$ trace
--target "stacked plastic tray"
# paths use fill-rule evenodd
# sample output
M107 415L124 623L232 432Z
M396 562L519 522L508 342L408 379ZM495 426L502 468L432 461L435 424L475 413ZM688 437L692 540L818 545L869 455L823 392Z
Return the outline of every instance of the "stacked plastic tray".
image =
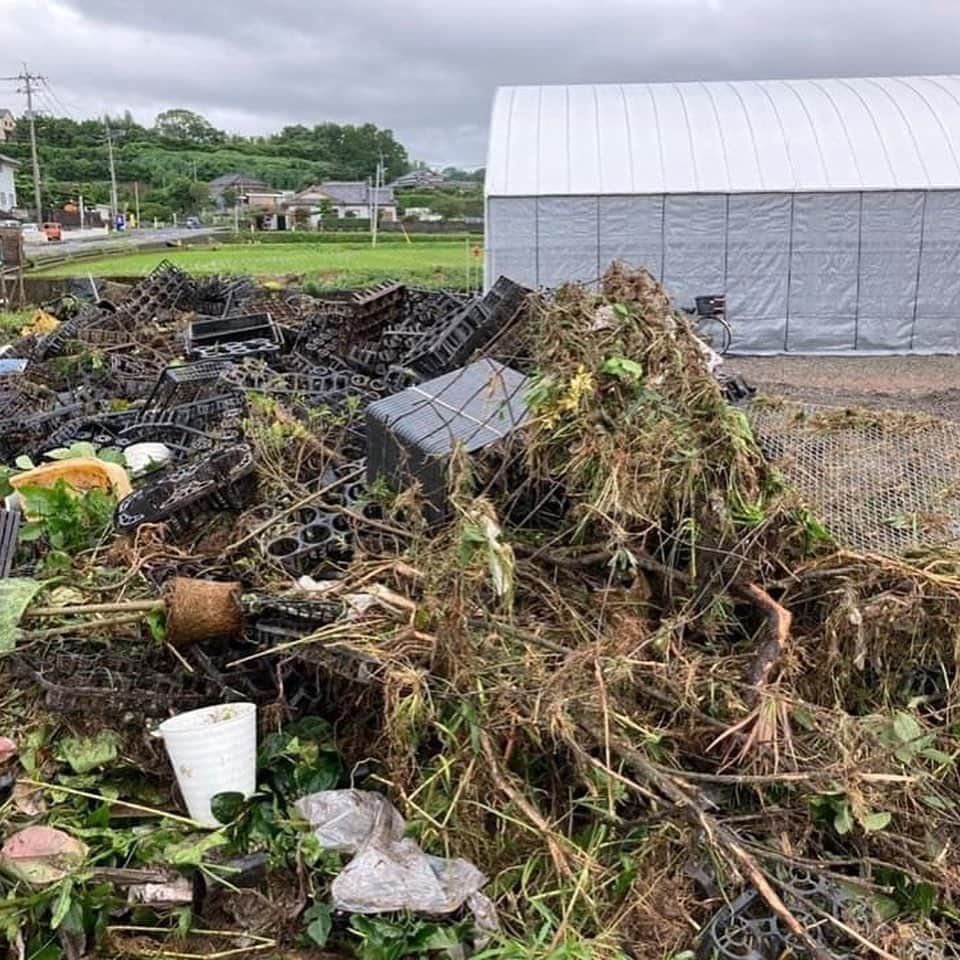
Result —
M269 313L255 313L216 318L205 318L194 321L188 329L185 346L186 355L193 359L233 359L275 353L280 350L283 342L279 328Z
M494 361L482 360L371 404L366 410L367 474L369 482L382 478L404 489L415 481L420 483L432 519L438 520L447 514L446 491L448 458L458 444L471 454L497 444L524 424L527 418L526 395L528 381L523 375Z

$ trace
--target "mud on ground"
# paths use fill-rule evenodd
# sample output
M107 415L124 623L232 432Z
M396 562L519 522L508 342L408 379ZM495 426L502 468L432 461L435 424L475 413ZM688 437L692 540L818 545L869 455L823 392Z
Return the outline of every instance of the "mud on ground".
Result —
M731 357L726 359L726 368L741 375L763 394L784 396L789 399L826 405L857 406L926 412L953 420L960 420L960 357L820 357L780 356L776 357Z

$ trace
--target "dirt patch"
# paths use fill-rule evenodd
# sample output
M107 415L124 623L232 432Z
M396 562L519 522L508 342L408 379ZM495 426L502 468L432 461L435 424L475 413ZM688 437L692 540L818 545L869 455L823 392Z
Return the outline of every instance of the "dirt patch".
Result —
M729 370L740 374L762 393L810 403L919 411L923 411L952 420L960 420L960 357L736 357L728 359L726 365Z

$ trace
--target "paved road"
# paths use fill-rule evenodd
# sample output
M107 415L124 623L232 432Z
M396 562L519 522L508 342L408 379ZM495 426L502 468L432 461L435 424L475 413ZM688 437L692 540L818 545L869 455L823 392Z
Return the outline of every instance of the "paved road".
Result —
M188 229L184 227L171 227L156 229L141 229L104 236L89 236L81 238L71 238L69 233L64 233L65 239L58 243L26 243L26 255L37 264L49 259L58 259L80 253L86 254L92 251L115 252L130 252L145 246L160 245L172 240L195 241L211 236L214 232L212 228Z

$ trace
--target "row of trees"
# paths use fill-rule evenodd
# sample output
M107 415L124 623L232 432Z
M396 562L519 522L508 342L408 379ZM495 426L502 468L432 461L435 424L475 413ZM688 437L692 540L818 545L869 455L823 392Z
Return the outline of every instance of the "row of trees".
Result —
M214 127L206 118L189 110L173 109L159 114L150 128L137 123L129 112L105 121L46 116L36 118L37 136L45 197L56 206L82 193L90 202L106 202L109 196L106 137L112 137L122 201L134 182L139 185L142 217L168 217L171 212L196 212L201 192L207 197L206 183L221 175L239 171L281 189L299 189L321 179L364 179L371 175L382 157L388 180L397 177L410 168L406 151L390 131L368 123L358 126L329 123L289 126L267 137L232 136ZM18 193L24 197L32 196L28 126L20 123L13 138L4 143L2 152L22 161L17 178Z

